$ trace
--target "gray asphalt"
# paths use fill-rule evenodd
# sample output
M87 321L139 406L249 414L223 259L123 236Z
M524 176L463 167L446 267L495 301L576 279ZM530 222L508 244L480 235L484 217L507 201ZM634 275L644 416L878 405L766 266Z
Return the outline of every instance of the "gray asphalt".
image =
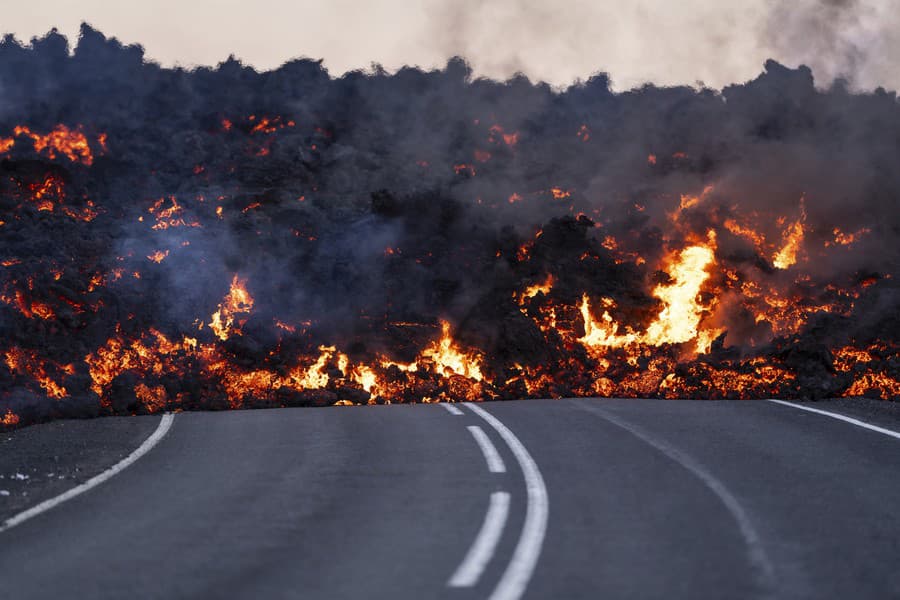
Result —
M475 598L488 598L509 563L526 515L525 481L511 450L487 423L468 409L458 417L435 405L389 406L178 414L167 437L142 459L104 484L0 535L0 598ZM712 402L633 400L554 400L482 404L520 439L543 474L549 498L549 516L542 551L523 598L900 598L900 440L807 412L766 402ZM510 516L495 555L474 588L452 590L446 584L479 532L492 491L511 493ZM833 403L815 405L900 431L900 416L890 405ZM468 426L479 425L495 444L508 468L505 474L490 473Z

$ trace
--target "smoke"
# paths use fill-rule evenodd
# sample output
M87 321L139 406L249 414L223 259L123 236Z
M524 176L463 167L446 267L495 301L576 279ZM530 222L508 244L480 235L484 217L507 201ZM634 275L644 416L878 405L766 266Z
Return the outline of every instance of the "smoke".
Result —
M821 85L828 85L838 77L857 87L871 89L878 86L896 86L896 61L900 56L900 4L893 1L882 2L870 0L802 0L795 2L772 1L763 31L763 41L777 57L795 64L805 64L811 67Z

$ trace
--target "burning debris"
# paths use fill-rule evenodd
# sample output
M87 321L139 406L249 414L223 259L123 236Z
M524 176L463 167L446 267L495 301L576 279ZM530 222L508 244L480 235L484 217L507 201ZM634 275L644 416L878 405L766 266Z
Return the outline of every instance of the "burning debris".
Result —
M894 93L851 94L846 89L815 90L810 72L769 63L759 79L720 91L651 87L615 95L602 74L560 93L520 77L504 83L472 79L466 64L454 58L442 72L352 73L333 80L317 61L299 60L262 74L231 60L214 69L165 69L144 61L141 48L123 46L86 26L74 53L55 31L25 47L8 37L0 47L0 367L0 426L5 429L52 417L187 409L578 396L739 398L900 397L900 297L897 289L900 106Z

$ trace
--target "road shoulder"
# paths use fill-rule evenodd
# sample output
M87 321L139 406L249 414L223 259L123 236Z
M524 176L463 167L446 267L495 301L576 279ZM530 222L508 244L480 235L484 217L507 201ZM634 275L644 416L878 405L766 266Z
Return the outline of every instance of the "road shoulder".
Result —
M0 435L0 522L43 501L69 490L112 466L137 448L157 428L160 416L114 417L85 420L64 420L31 426Z

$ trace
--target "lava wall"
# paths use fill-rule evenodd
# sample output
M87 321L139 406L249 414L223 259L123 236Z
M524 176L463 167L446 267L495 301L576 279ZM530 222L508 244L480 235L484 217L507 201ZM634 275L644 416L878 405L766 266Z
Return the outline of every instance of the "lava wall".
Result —
M231 58L214 69L166 69L144 59L141 47L124 46L85 25L74 49L55 31L24 46L8 36L0 45L0 425L11 427L46 418L201 408L575 396L746 398L769 397L900 396L898 263L900 218L900 105L894 92L852 93L840 83L819 91L808 68L789 69L771 60L757 79L721 90L647 87L614 94L603 73L561 91L520 77L504 82L474 79L464 60L454 58L440 71L356 72L333 79L318 61L303 59L261 74Z

